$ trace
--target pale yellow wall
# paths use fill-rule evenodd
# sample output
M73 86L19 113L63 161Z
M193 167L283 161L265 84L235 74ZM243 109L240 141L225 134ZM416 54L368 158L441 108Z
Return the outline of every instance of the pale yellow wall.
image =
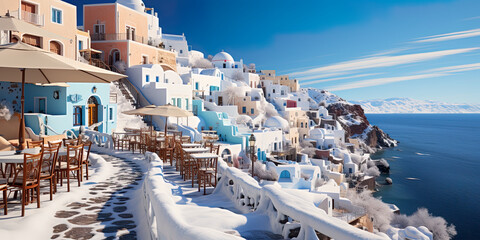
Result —
M291 110L285 112L284 114L284 118L290 123L291 130L292 132L292 128L296 128L300 140L303 139L304 135L308 137L309 135L309 119L305 111L298 109L289 109ZM302 124L303 122L303 126L302 128Z
M247 97L235 97L235 104L237 107L239 115L240 114L245 114L250 116L254 116L258 115L258 111L260 103L260 101L252 101L250 96L245 96ZM246 107L246 113L243 113L242 109L244 108L242 107ZM251 112L252 107L254 109L254 113L252 115Z
M260 72L266 75L260 75L260 79L263 80L272 80L274 84L280 84L280 85L289 87L289 88L291 92L295 92L299 90L299 85L297 80L295 79L291 80L288 75L284 75L276 76L276 71L274 70L261 70Z
M43 49L50 51L50 40L58 41L62 46L62 50L63 56L74 59L76 58L76 54L75 43L77 27L76 16L76 6L70 4L59 0L36 0L32 1L24 1L37 5L37 14L44 16L44 26L39 26L49 31L62 37L57 39L40 36L42 39L41 44ZM21 1L11 0L0 0L0 12L3 16L8 11L12 13L19 10L21 7ZM53 7L62 10L62 24L53 23L51 20L51 8ZM13 33L18 36L23 36L23 33Z

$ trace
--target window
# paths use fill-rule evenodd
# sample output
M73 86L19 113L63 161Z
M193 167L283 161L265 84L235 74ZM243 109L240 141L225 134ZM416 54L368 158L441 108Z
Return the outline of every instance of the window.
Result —
M195 85L195 89L198 90L199 90L199 82L196 82Z
M59 42L55 41L51 41L50 44L50 51L59 55L62 55L62 46Z
M159 76L156 76L156 82L159 82Z
M170 103L174 106L176 106L175 101L176 103L176 99L174 98L172 98L172 103Z
M184 53L183 52L183 50L180 50L180 54Z
M186 105L185 103L185 109L188 110L189 110L189 102L187 97L185 100Z
M275 93L275 89L273 89L273 93Z
M242 107L242 113L246 113L246 107Z
M136 38L135 32L135 28L128 26L126 26L126 38L127 40L131 40L135 41L135 36Z
M56 9L57 8L52 8L52 13L51 11L52 17L52 22L60 24L62 24L62 10Z
M73 117L73 122L74 120L73 125L76 126L81 126L82 124L82 107L80 106L74 106Z
M177 107L181 108L182 107L181 104L181 98L177 98Z
M301 124L301 128L305 127L304 126L303 121Z
M144 64L148 64L148 56L142 56L142 63Z
M254 114L254 110L255 109L251 108L251 114Z
M81 50L83 49L83 41L80 41L79 39L78 45L78 49Z
M109 108L109 120L111 120L112 122L113 118L113 108Z
M223 68L226 68L226 63L223 63Z
M281 90L281 95L285 95L285 94L284 90Z
M150 82L150 76L148 75L146 75L146 81L147 83Z

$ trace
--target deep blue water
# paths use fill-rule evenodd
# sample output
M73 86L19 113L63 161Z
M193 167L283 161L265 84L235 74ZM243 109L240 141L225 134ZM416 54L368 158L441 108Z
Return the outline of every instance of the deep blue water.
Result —
M372 158L384 158L388 160L391 168L389 176L393 181L393 185L381 187L379 192L374 196L381 196L384 202L393 203L399 207L402 213L410 215L420 207L426 207L432 215L444 217L450 223L455 224L458 234L454 239L480 239L480 114L368 114L367 117L371 124L377 125L400 143L398 147L381 151L375 154ZM419 180L406 179L414 178Z

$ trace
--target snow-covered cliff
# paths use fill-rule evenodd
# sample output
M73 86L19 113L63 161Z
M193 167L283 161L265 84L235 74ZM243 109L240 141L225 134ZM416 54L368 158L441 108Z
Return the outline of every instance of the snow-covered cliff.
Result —
M389 137L390 136L376 126L372 126L365 115L361 105L353 104L327 91L313 88L306 88L301 90L301 92L306 92L311 99L315 101L317 105L322 105L326 107L330 114L334 115L343 128L345 129L347 137L357 138L361 140L369 147L379 149L379 148L396 146L397 141Z
M425 100L417 100L409 98L389 98L387 99L370 100L356 101L350 101L350 103L361 105L365 112L366 113L480 113L480 104L453 104L441 102Z

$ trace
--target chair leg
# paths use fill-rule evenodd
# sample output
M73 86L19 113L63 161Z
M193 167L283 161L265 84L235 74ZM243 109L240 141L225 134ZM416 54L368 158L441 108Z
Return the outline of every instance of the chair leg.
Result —
M37 198L37 208L40 208L40 185L39 182L36 188Z
M80 187L81 177L82 177L81 168L78 170L77 171L77 175L78 187Z
M87 159L85 166L86 166L86 180L88 180L89 176L88 171L88 167L89 163Z
M4 208L4 215L7 215L7 208L8 204L7 201L8 201L7 196L7 192L6 188L3 192L3 196Z
M50 201L54 200L53 199L53 195L52 197L53 191L52 192L53 182L53 178L51 178L49 179L50 187L49 185L50 189Z
M67 185L67 192L71 191L70 190L70 171L68 170L66 171Z
M204 191L204 195L206 195L206 185L207 181L206 183L207 175L203 175L203 181Z
M26 198L25 200L26 196L25 197L26 193L25 189L23 189L21 195L22 193L22 216L21 214L22 218L25 214L25 202Z

